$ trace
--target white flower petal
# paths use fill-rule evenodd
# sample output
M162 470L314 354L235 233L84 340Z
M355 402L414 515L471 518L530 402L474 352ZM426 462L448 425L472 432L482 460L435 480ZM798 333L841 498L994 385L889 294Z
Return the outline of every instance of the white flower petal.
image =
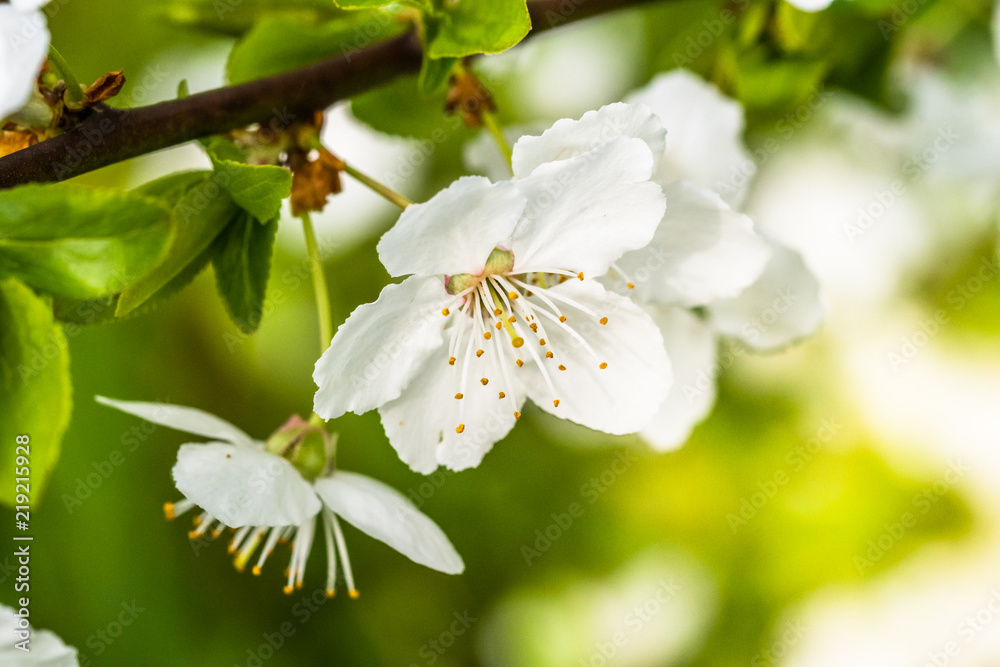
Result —
M570 307L561 310L567 318L566 325L571 327L593 348L594 356L563 328L551 322L545 322L546 348L554 353L554 358L542 361L555 389L553 394L537 366L525 366L529 397L545 411L591 428L613 434L635 433L645 426L664 402L672 381L671 369L660 331L649 315L628 298L608 291L595 281L571 279L548 290L591 309L600 317L607 317L607 324L601 325L596 319ZM557 369L560 363L566 367L565 371ZM603 370L599 366L602 362L608 365Z
M463 146L463 163L470 172L483 175L495 182L509 180L512 176L511 171L492 134L484 128L472 139ZM526 135L534 135L541 134L548 126L536 123L530 123L523 125L504 126L503 135L509 144L515 145L520 138Z
M665 209L665 198L659 186L649 181L652 165L652 156L647 145L639 139L620 137L590 152L564 160L541 165L528 176L515 182L530 200L524 216L515 229L511 245L515 260L514 273L562 269L581 271L596 277L606 272L610 264L627 251L642 247L649 242Z
M254 446L257 441L235 426L226 421L199 409L160 403L115 400L101 396L95 396L95 400L102 404L139 417L147 421L188 433L241 445Z
M31 3L19 3L18 7L6 4L0 4L0 120L14 113L27 103L34 88L37 77L47 56L50 38L44 15L39 12L31 11L24 13L19 7L23 4L26 9L31 9Z
M173 477L179 491L187 498L229 527L299 525L319 512L321 505L312 487L288 460L259 449L236 446L224 443L186 444L181 447L173 471Z
M559 120L539 136L523 136L513 147L513 171L517 178L527 177L535 168L545 163L562 160L588 152L621 136L641 139L649 146L653 159L654 172L665 149L665 132L662 124L649 108L643 105L614 103L584 114L579 120L565 119Z
M486 177L468 176L459 179L424 203L409 205L395 224L378 243L379 258L392 277L410 274L427 276L465 273L480 274L493 248L507 242L526 205L524 197L508 182L492 183Z
M711 323L719 332L737 338L758 349L770 349L788 344L815 331L825 315L818 281L798 253L776 242L772 242L772 257L760 278L736 298L713 303L708 308Z
M645 87L629 95L625 101L647 105L661 120L666 130L666 151L655 178L664 185L676 180L693 180L718 191L731 206L738 208L745 196L746 186L757 168L743 143L744 116L741 104L721 94L716 87L686 70L679 69L657 76Z
M20 629L14 609L0 604L0 665L7 667L78 667L79 663L76 649L65 644L57 635L47 630L31 629L30 644L30 652L26 653L14 646L21 638L13 634L16 629Z
M648 425L641 432L642 437L654 448L660 451L675 450L686 442L695 426L709 414L716 400L716 335L706 323L686 309L676 308L650 307L649 311L660 329L674 373L674 382L667 399Z
M636 285L635 295L645 301L667 305L695 306L709 303L717 299L734 297L760 277L771 254L768 244L754 229L751 218L734 211L713 191L692 182L680 181L665 188L668 202L666 213L649 245L624 256L618 263Z
M522 410L525 395L512 360L508 376L514 386L505 388L498 362L492 348L480 358L473 359L465 388L461 388L462 359L450 366L446 354L429 356L405 393L397 399L382 406L379 411L386 435L402 460L418 473L429 474L441 464L455 471L478 466L487 452L512 429L516 420L513 412ZM480 383L481 376L492 381L486 385ZM505 390L506 398L499 399L500 390ZM460 400L454 397L460 390L464 394ZM456 432L460 424L463 432Z
M25 13L31 12L39 9L48 3L50 0L11 0L11 5L20 12Z
M363 532L395 549L415 562L448 574L458 574L464 571L463 561L441 529L401 494L387 485L365 476L354 473L337 471L332 476L315 481L315 489L326 505L337 515Z
M442 346L442 330L446 322L441 310L454 298L448 295L440 278L413 276L400 283L387 285L375 302L359 306L339 328L330 346L316 363L313 378L319 388L314 397L314 409L322 418L331 419L350 411L361 414L377 407L399 396L428 354Z

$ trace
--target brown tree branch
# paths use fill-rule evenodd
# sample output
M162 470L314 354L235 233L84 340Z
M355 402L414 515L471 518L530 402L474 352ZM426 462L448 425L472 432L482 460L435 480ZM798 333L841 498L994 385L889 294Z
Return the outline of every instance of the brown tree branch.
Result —
M255 123L279 122L290 117L304 118L337 102L384 85L397 77L418 72L421 65L422 53L419 41L412 32L341 56L290 72L238 85L216 89L184 98L126 110L103 107L96 109L73 130L0 159L0 190L24 184L60 181L128 159L190 141L240 128ZM642 3L650 0L538 0L528 3L532 21L532 34L587 17Z

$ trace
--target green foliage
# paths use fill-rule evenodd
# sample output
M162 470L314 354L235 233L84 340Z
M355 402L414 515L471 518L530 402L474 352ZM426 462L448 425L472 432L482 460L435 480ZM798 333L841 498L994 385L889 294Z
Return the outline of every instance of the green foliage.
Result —
M283 0L279 5L270 0L174 0L162 11L166 18L175 24L212 33L235 36L240 36L250 30L260 21L279 16L307 23L314 23L335 18L342 15L329 0Z
M153 297L197 260L219 234L239 212L239 208L223 187L207 172L190 172L165 177L143 187L140 191L163 196L172 202L171 219L173 227L170 244L164 259L149 272L122 292L117 303L116 316L126 315Z
M221 138L216 138L207 143L206 149L215 170L215 180L225 188L236 204L261 221L267 221L276 217L280 210L282 200L291 194L292 178L290 171L281 167L266 165L247 165L242 162L242 155L233 143Z
M0 276L16 276L38 291L71 298L91 298L116 292L150 269L164 251L170 232L168 209L158 201L141 195L61 185L33 185L0 192Z
M15 478L26 476L15 466L16 456L17 436L29 436L30 487L28 495L33 506L38 501L59 455L61 441L69 421L72 402L68 348L62 328L54 321L49 303L16 278L0 280L0 462L0 502L10 505L25 504L16 501L16 493Z
M260 20L233 48L228 59L227 72L230 83L240 83L280 73L308 65L324 59L346 54L350 51L396 34L405 27L386 12L362 12L347 14L322 22L283 15L267 16Z
M262 316L274 242L278 221L276 217L263 225L245 210L237 216L217 239L214 245L212 260L219 292L233 320L243 333L252 333L259 326Z

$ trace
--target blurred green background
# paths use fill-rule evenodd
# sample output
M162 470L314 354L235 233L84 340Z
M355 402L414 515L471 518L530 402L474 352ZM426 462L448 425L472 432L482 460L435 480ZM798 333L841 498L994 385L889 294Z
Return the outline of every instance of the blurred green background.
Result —
M472 471L417 476L396 458L374 414L339 418L339 466L371 475L408 494L447 532L468 566L454 578L421 567L349 527L347 538L361 599L336 598L318 606L302 601L323 585L324 556L314 549L302 592L281 594L286 553L279 548L259 578L233 570L223 542L195 550L186 537L188 516L166 523L161 504L178 499L169 472L184 435L97 406L94 394L195 406L224 417L258 438L311 407L317 324L299 231L291 217L283 219L264 321L258 333L246 338L228 321L208 271L189 288L151 313L119 324L82 328L70 341L76 405L59 464L33 517L33 623L58 633L93 665L525 665L529 666L819 664L824 645L854 644L872 661L828 664L897 664L837 624L826 598L847 598L863 610L888 580L912 593L954 575L946 566L1000 551L996 416L1000 287L994 278L972 292L960 308L950 296L996 248L996 198L988 186L979 208L959 187L972 187L972 176L928 171L887 218L843 255L813 252L831 226L837 234L857 217L854 204L836 210L850 192L863 203L887 185L917 147L921 116L914 113L923 67L975 99L1000 87L989 43L989 3L935 1L897 4L881 0L839 0L823 14L808 14L771 2L662 2L557 30L482 64L506 124L546 123L615 101L657 73L682 64L709 78L747 105L750 148L781 136L781 154L766 159L750 204L758 222L800 249L824 280L831 317L817 336L782 353L758 358L726 345L716 410L679 452L656 454L634 438L603 438L568 427L535 410ZM230 38L200 33L164 20L169 1L95 0L60 4L51 24L55 43L83 81L124 67L135 104L167 99L185 77L195 92L221 83ZM418 100L401 112L383 93L366 100L357 113L383 131L410 122L419 137L437 124L453 129L414 170L399 169L400 151L426 155L417 144L375 136L344 119L328 145L419 200L464 171L461 149L475 134L440 117L438 99ZM388 282L373 247L394 213L349 183L343 201L332 200L321 221L336 324ZM120 187L198 162L197 150L171 151L88 175L85 182ZM951 313L948 323L900 370L885 361L939 307ZM984 605L1000 574L985 567L965 606ZM985 101L987 121L961 135L983 150L998 109ZM837 92L835 101L805 115L819 86ZM0 602L12 602L10 557L1 572ZM921 607L901 594L877 618ZM956 459L969 468L956 483L943 482ZM737 22L715 25L724 6L741 11ZM117 632L123 606L135 605L134 622ZM962 617L937 619L946 639ZM914 527L895 529L905 513L917 515ZM781 120L792 121L794 137L782 137ZM279 650L269 647L286 622ZM574 502L583 513L566 521ZM792 172L806 184L786 185ZM866 180L837 187L864 172ZM974 158L953 153L962 166Z

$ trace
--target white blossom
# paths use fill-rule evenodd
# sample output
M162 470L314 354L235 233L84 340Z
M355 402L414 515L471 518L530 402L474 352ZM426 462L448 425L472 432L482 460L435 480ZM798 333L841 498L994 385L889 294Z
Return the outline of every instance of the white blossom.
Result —
M15 0L8 4L0 4L0 121L6 118L26 105L35 89L37 78L47 56L50 38L44 14L40 10L47 0Z
M227 527L236 531L228 546L240 571L258 554L252 572L258 574L278 543L291 540L293 545L285 589L286 594L303 585L306 563L317 534L317 519L325 528L324 539L327 555L327 595L334 596L340 563L351 598L358 596L340 520L389 545L415 562L451 575L463 572L465 564L441 529L399 492L367 476L331 468L329 457L317 477L309 480L297 466L267 445L276 443L286 449L302 444L307 436L326 432L294 417L266 443L254 439L230 423L197 409L164 404L119 401L97 396L97 401L154 423L208 438L212 442L184 444L180 449L172 475L183 500L163 506L168 520L200 506L202 511L195 517L195 527L188 535L193 539L220 536Z
M514 179L493 183L482 177L463 177L425 203L409 206L378 245L379 257L392 276L411 276L384 289L376 302L359 307L340 328L313 374L318 387L314 408L324 419L377 408L392 446L413 469L428 474L440 464L458 470L478 465L487 451L511 430L527 397L545 411L595 429L616 434L636 432L653 416L667 394L672 376L660 334L650 317L630 300L609 291L596 281L624 253L647 245L664 211L664 194L650 179L656 165L648 142L663 144L663 129L651 121L643 138L621 136L561 160L533 161L525 137L514 146Z

